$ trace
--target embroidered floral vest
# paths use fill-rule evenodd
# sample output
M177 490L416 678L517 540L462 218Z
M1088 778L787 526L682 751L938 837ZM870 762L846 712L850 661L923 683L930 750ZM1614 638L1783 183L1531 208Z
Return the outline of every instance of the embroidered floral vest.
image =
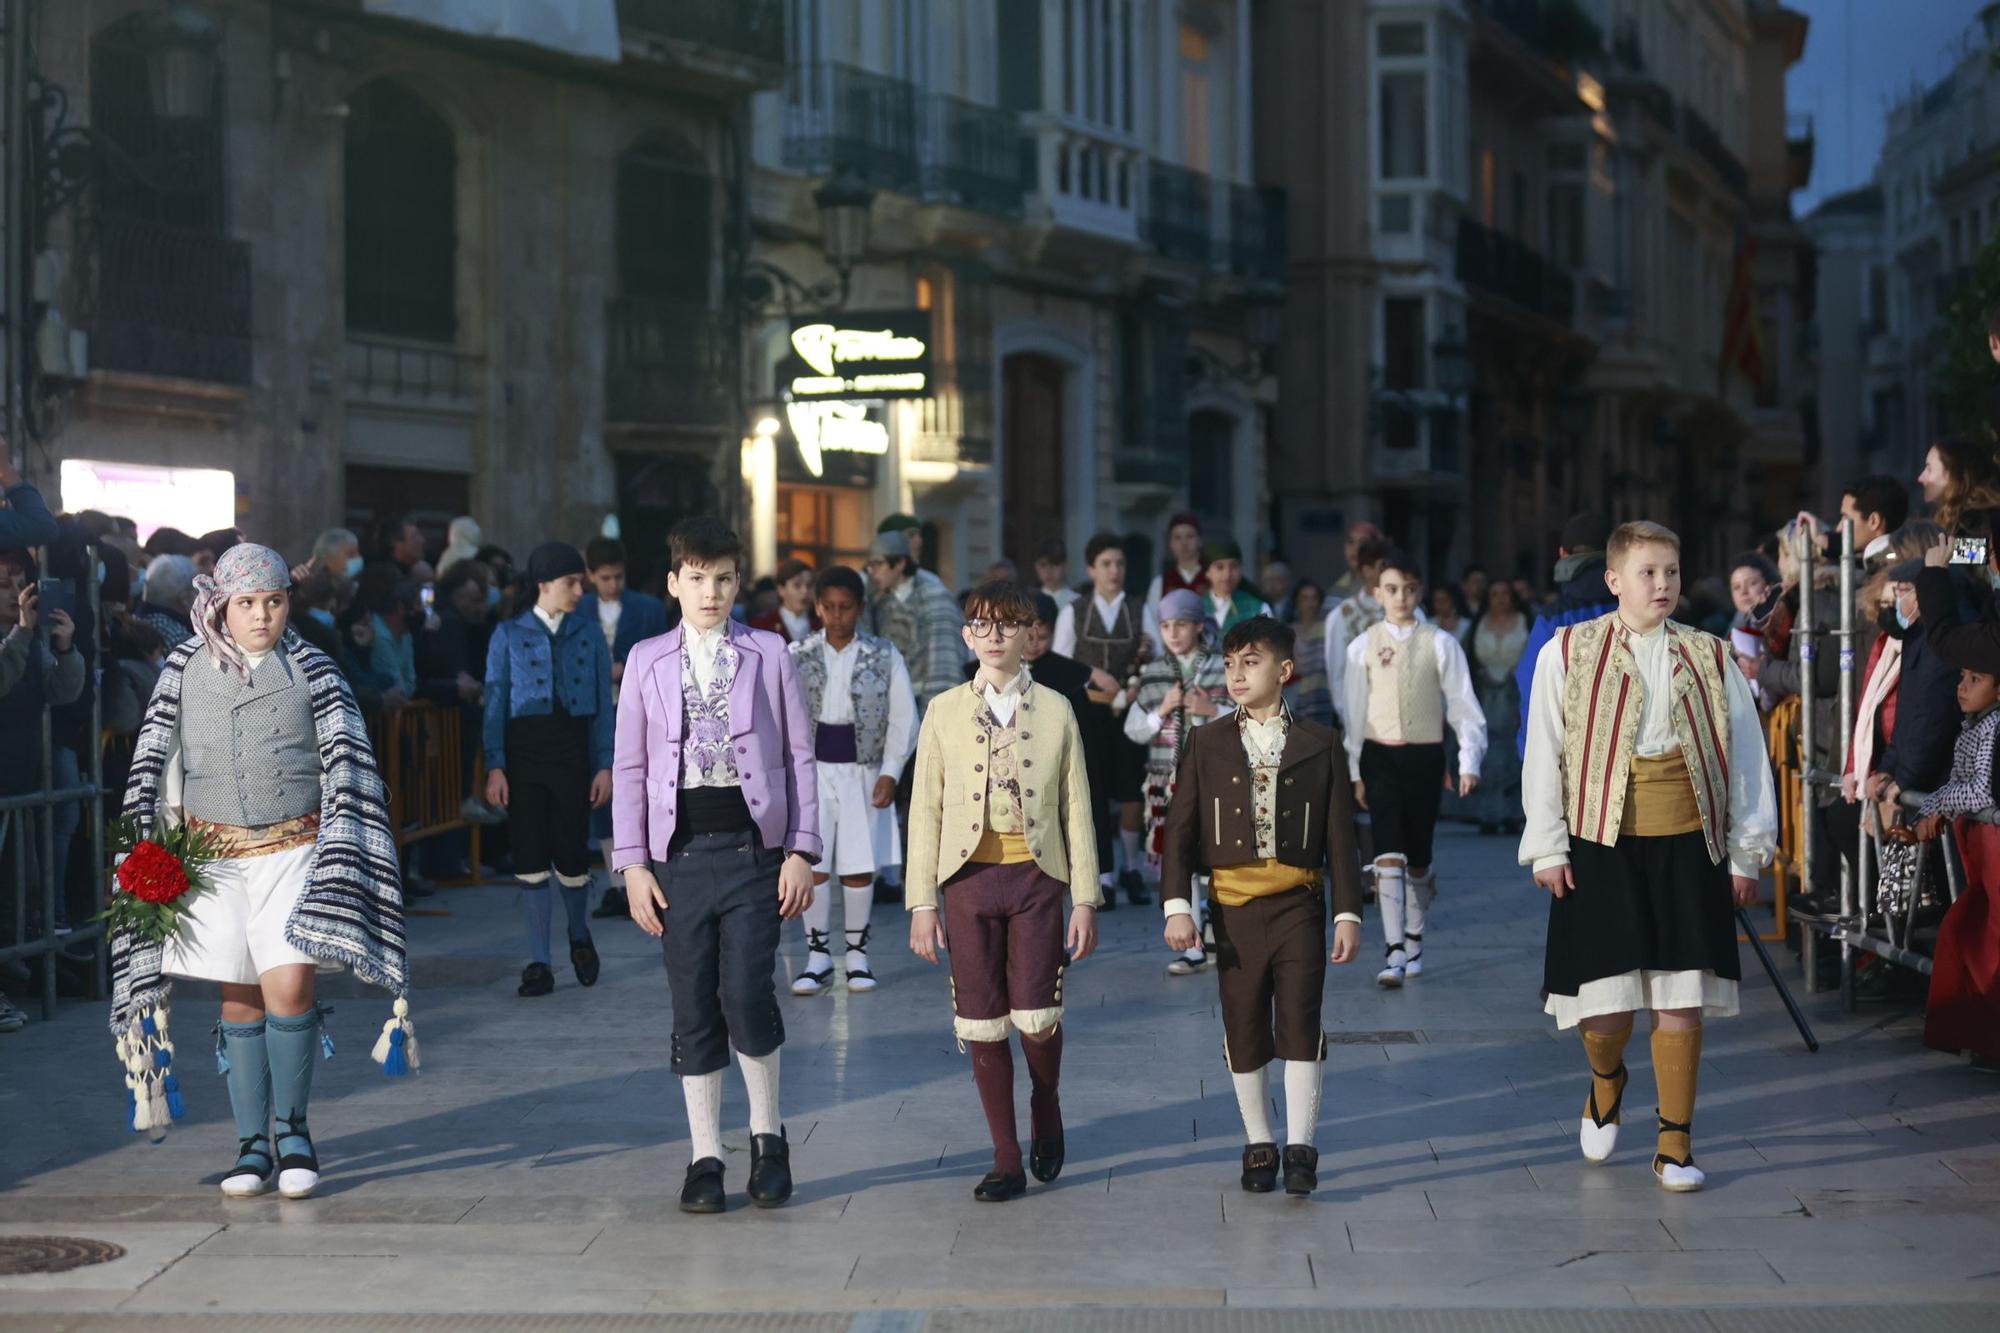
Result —
M853 672L853 722L856 732L857 761L864 766L879 767L884 753L889 713L889 695L892 676L889 641L860 632L855 636L859 646ZM791 648L815 731L819 725L828 673L823 636L816 635Z
M731 727L728 696L739 665L739 654L725 635L717 650L714 675L706 696L697 687L690 651L684 637L681 649L681 673L684 711L683 784L716 787L741 786L731 742Z
M1615 845L1628 790L1631 762L1641 715L1644 688L1637 665L1625 644L1627 634L1613 613L1560 630L1559 635L1567 676L1562 706L1565 726L1563 756L1564 810L1571 834L1606 846ZM1726 857L1729 780L1729 716L1722 641L1668 621L1665 628L1672 665L1670 721L1689 772L1709 854L1720 865Z

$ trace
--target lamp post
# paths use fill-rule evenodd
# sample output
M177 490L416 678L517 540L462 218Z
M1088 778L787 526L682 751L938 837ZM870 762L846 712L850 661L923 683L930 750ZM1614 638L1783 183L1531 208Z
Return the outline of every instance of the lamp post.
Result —
M835 272L836 279L809 285L769 260L744 259L735 286L736 295L748 309L760 310L777 300L789 314L798 306L831 310L844 306L850 294L852 272L865 256L869 246L874 192L852 168L841 168L812 193L819 216L822 251Z

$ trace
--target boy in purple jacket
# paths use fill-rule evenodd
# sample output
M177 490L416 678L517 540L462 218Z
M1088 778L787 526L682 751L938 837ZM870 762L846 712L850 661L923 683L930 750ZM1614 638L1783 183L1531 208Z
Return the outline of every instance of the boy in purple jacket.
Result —
M820 859L812 728L785 639L730 619L740 580L742 544L719 520L704 515L678 524L670 536L669 593L681 604L681 625L630 650L618 703L613 783L614 867L625 875L632 919L647 933L661 938L673 1002L671 1066L682 1079L693 1149L679 1207L689 1213L720 1213L725 1200L720 1125L722 1074L734 1046L750 1102L751 1162L747 1193L759 1207L782 1205L792 1192L788 1147L778 1110L779 1053L785 1035L773 978L782 922L800 915L813 900L813 867Z

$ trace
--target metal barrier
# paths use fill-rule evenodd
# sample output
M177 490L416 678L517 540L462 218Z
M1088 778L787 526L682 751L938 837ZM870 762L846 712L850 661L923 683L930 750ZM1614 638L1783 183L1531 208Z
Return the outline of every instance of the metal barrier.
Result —
M38 790L0 799L0 870L11 869L13 910L7 937L14 942L0 948L0 962L41 962L40 1005L43 1020L54 1018L57 1004L57 956L91 944L90 997L101 998L106 964L103 923L89 922L58 934L57 905L65 886L56 877L55 815L59 807L75 803L82 807L78 835L87 835L93 877L106 865L103 808L100 796L104 770L102 746L94 746L80 784L56 789L50 707L42 707L40 721L42 765ZM103 623L96 579L85 579L92 632L99 635L95 659L101 666ZM93 687L90 735L101 734L101 691ZM39 915L39 934L29 938L31 892ZM38 565L46 571L46 551L38 552ZM31 847L34 853L34 873L29 870Z
M1802 874L1806 857L1804 845L1810 834L1803 816L1805 795L1799 721L1801 702L1796 696L1780 702L1765 719L1767 752L1774 763L1779 819L1779 836L1771 868L1773 887L1774 932L1760 936L1767 941L1783 942L1789 937L1789 900L1794 882L1802 893L1807 890Z

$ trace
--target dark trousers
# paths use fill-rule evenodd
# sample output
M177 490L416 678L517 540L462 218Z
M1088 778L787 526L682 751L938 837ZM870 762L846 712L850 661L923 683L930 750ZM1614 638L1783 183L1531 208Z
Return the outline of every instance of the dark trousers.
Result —
M1815 808L1811 831L1814 841L1813 882L1807 887L1815 895L1824 895L1830 899L1838 896L1842 861L1853 862L1858 852L1859 823L1863 806L1836 798L1833 802Z
M588 719L559 715L513 719L507 724L509 805L508 810L515 874L522 875L546 873L553 864L556 873L574 880L588 873L589 791Z
M1440 808L1446 766L1443 744L1384 745L1371 741L1365 743L1360 758L1358 778L1364 783L1372 827L1374 856L1403 855L1414 869L1428 868L1432 863L1434 835Z
M729 1046L753 1058L769 1054L783 1044L785 1035L773 977L781 931L776 882L784 851L765 848L754 828L737 832L696 834L652 868L667 901L662 944L673 1004L671 1066L676 1075L701 1075L727 1067Z
M1327 964L1327 912L1323 889L1301 887L1231 907L1211 896L1210 911L1215 933L1217 973L1227 1061L1233 1073L1252 1073L1275 1059L1312 1062L1323 1058L1322 998Z
M1060 1022L1062 978L1067 962L1064 931L1066 886L1045 874L1033 860L1010 864L969 863L945 883L943 898L950 963L956 1034L964 1041L1005 1041L1010 1025L1039 1033Z

